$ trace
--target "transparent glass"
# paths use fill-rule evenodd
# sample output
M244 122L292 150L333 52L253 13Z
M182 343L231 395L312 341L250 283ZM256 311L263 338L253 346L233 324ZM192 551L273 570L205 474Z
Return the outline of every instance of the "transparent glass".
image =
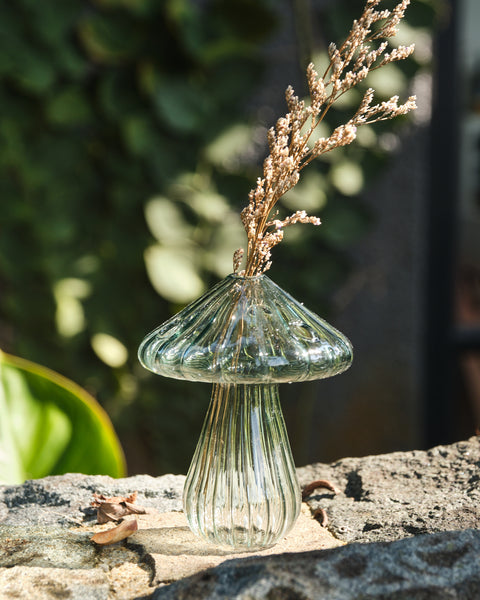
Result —
M279 402L278 388L277 384L257 385L215 384L210 405L199 441L185 483L183 498L184 509L189 525L193 532L211 542L236 548L257 549L271 546L288 533L298 517L301 503L301 495L287 434Z
M205 294L146 336L139 349L139 359L147 369L164 376L195 381L234 383L274 383L313 380L332 376L348 369L352 360L352 346L346 337L279 287L265 275L245 278L231 274Z
M139 359L146 368L162 376L214 383L211 403L187 477L184 492L184 510L192 530L207 540L239 549L256 549L271 546L288 532L295 522L300 510L300 492L278 396L278 383L318 379L341 373L351 365L352 347L348 339L325 321L298 302L264 275L247 278L231 274L200 298L146 336L139 349Z

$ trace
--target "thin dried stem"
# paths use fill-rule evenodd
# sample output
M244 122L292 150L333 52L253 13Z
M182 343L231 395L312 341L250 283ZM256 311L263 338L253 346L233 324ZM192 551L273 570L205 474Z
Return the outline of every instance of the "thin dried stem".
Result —
M390 63L407 58L414 51L414 45L393 47L388 53L388 39L396 34L410 0L401 0L393 10L376 10L382 0L367 0L362 16L353 22L351 30L346 39L339 48L333 43L328 48L330 63L321 78L311 63L307 69L307 80L310 98L308 105L296 96L291 86L286 89L286 101L289 112L278 120L268 133L269 154L263 164L263 177L258 178L256 187L251 190L248 204L242 212L242 220L247 236L246 267L242 274L249 276L261 274L271 267L271 249L283 240L284 227L300 222L320 225L320 218L307 215L305 211L299 211L282 220L272 218L272 212L281 197L299 182L300 171L314 159L336 148L350 144L355 140L358 126L394 118L416 108L414 96L409 97L405 103L398 105L398 96L394 96L387 101L374 104L374 89L368 88L357 110L347 123L339 126L326 138L321 138L310 144L313 133L338 98L363 81L369 73ZM237 250L234 260L234 271L238 272L241 252Z

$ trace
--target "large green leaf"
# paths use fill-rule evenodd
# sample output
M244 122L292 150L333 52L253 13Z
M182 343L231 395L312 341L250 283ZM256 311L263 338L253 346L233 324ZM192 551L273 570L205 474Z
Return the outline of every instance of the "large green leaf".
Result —
M0 352L0 484L18 484L27 479L69 472L79 472L87 474L104 474L119 478L125 474L125 469L123 453L109 418L93 397L75 383L48 369L31 362Z

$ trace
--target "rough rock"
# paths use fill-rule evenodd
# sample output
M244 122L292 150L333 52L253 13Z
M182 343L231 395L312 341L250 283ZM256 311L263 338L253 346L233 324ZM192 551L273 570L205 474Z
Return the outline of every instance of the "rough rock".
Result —
M95 525L95 510L90 506L94 492L103 493L109 496L126 495L138 490L138 504L163 513L181 510L181 499L184 477L172 475L156 478L144 475L118 480L104 476L87 476L76 473L25 482L22 486L0 487L0 600L23 598L46 600L62 598L74 600L106 600L112 598L123 600L151 595L152 571L136 551L128 546L128 541L103 548L98 547L90 541L94 531L108 527Z
M302 512L292 531L274 547L265 550L252 552L235 552L229 549L217 548L204 542L192 534L183 513L168 513L149 518L145 526L129 539L129 547L135 546L140 556L152 567L151 581L153 585L172 582L234 558L240 558L253 555L257 557L270 555L336 547L343 544L313 519L308 508L303 506Z
M217 548L198 539L191 533L181 509L181 494L185 477L169 475L156 479L145 476L116 480L106 477L90 477L72 474L27 482L20 486L0 488L0 578L0 600L29 596L39 600L54 598L71 598L78 600L94 598L124 600L151 596L156 586L164 585L217 565L230 558L253 555ZM100 547L90 541L93 533L113 527L111 523L96 525L95 510L90 507L93 492L104 493L108 496L126 495L138 491L137 504L148 508L148 514L137 516L139 530L121 543ZM290 534L274 547L254 554L260 556L311 549L336 547L343 543L335 538L313 518L307 506L303 505L302 513Z
M466 441L447 446L439 446L427 451L398 452L384 455L344 459L329 465L319 463L297 470L301 483L305 484L318 479L328 479L341 491L337 496L325 490L318 490L307 500L312 510L322 506L327 512L329 519L329 530L337 537L346 542L391 541L414 535L452 530L462 530L480 527L480 437L476 436Z
M147 475L143 475L122 479L115 479L105 476L88 476L77 474L68 474L61 476L52 476L37 480L30 480L21 485L9 487L0 486L0 524L4 526L27 525L70 525L74 523L83 523L94 518L95 510L90 506L94 492L103 493L109 496L129 495L134 489L138 491L137 503L142 506L156 508L159 512L182 511L182 495L184 476L176 475L167 475L156 478Z
M361 600L477 600L480 596L480 531L469 531L419 536L391 543L354 544L331 550L279 555L255 560L249 559L229 561L220 566L156 591L152 600L189 600L193 599L224 600Z
M158 478L139 476L117 480L102 476L66 475L25 482L22 486L0 487L0 600L27 598L46 600L57 598L115 600L176 598L251 600L312 600L324 598L335 600L385 599L402 600L456 599L477 600L480 594L480 440L476 438L424 452L418 451L342 460L330 465L316 464L298 470L302 485L317 479L329 479L339 490L338 495L319 488L307 499L311 509L324 508L329 516L328 530L320 527L304 503L302 515L291 534L272 549L254 554L236 554L199 542L189 530L180 506L184 476L169 475ZM134 535L112 546L98 547L90 541L93 533L112 526L96 524L95 511L90 505L94 492L115 495L126 495L138 490L138 504L149 508L148 514L138 516L139 529Z

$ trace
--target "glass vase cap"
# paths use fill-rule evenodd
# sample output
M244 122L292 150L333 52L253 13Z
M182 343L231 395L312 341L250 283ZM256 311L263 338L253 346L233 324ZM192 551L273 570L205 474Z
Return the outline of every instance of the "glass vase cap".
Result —
M276 383L313 380L332 376L344 371L350 366L353 356L352 345L347 338L324 320L306 308L266 276L246 277L231 274L159 327L146 336L139 348L139 360L145 368L163 376L194 381L229 383Z

